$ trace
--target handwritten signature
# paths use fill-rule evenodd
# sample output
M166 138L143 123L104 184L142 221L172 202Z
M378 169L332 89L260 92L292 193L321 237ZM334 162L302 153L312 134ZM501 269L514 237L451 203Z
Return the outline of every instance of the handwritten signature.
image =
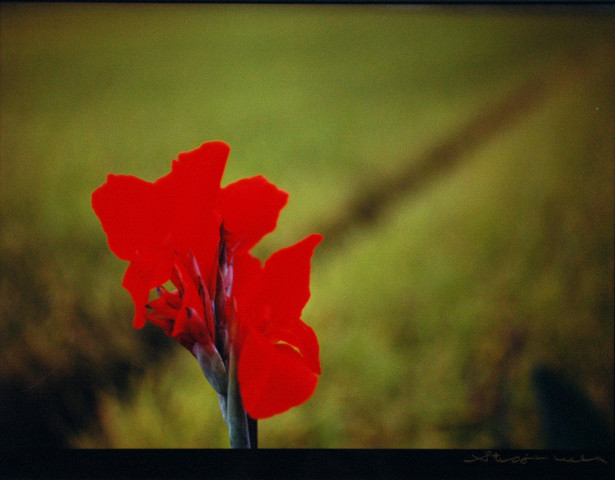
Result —
M585 457L585 455L575 456L564 456L560 457L556 455L546 456L530 455L505 457L496 452L488 450L482 455L471 454L473 458L464 460L464 463L472 463L477 462L486 463L493 461L496 463L507 463L520 464L524 465L532 461L552 461L579 464L577 463L597 462L608 463L606 460L599 456L591 457Z

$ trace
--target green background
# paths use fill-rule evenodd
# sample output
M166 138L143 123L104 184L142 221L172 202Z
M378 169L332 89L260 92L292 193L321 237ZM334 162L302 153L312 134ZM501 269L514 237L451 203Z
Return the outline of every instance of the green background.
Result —
M209 140L223 140L232 146L223 184L260 173L291 195L275 230L254 251L261 258L316 231L326 236L312 259L312 297L302 317L318 334L323 372L314 396L302 406L258 423L261 447L462 448L547 447L531 372L545 364L578 386L611 428L613 423L613 175L615 144L615 23L612 9L388 6L88 4L1 4L0 9L0 381L2 444L56 443L79 447L227 447L229 438L214 395L193 357L154 327L133 330L131 297L120 285L126 264L113 256L90 204L90 194L111 173L135 175L151 181L169 172L172 158Z

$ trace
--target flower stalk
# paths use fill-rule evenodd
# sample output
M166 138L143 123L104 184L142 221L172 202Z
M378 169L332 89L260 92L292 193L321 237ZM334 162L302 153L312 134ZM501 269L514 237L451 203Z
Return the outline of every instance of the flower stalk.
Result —
M235 352L235 348L231 344L229 363L229 376L227 406L227 414L230 442L230 448L251 448L247 415L243 407L242 401L239 389L239 383L237 379L237 357Z
M229 429L230 444L231 448L256 448L256 421L252 420L252 428L253 432L251 435L250 422L242 403L237 376L237 356L234 348L230 347L229 352L228 373L222 359L215 348L210 344L206 347L197 343L192 350L207 380L217 393L223 418Z

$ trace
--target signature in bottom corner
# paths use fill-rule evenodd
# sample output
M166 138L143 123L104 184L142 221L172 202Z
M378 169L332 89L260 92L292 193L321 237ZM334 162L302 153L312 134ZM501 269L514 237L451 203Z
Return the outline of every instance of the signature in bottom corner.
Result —
M507 457L500 454L500 453L488 450L481 455L472 454L472 459L465 459L463 463L472 463L476 462L487 463L491 461L498 463L508 463L524 465L532 461L551 461L578 464L578 463L599 462L606 464L608 463L606 460L599 456L591 457L587 457L583 454L579 456L558 456L554 454L550 456L528 455L521 456L519 455Z

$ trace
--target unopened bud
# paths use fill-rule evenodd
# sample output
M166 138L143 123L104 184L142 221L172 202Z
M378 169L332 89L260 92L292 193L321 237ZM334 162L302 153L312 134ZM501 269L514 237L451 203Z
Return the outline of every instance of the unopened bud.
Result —
M221 357L214 345L210 343L203 345L199 343L195 343L192 350L205 376L213 388L219 395L226 396L228 383L228 375Z

